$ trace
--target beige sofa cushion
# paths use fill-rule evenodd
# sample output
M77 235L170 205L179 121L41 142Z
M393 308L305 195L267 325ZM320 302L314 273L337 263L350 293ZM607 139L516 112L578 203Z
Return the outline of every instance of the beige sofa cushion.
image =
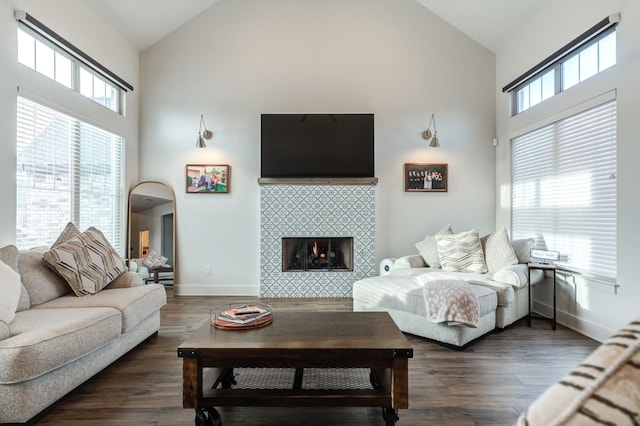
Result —
M78 359L94 351L120 335L121 327L121 316L117 309L110 308L75 308L71 309L32 309L17 313L15 319L10 325L11 337L0 342L0 366L0 384L9 384L33 379Z
M0 260L7 264L9 266L15 271L19 273L18 264L19 252L16 246L10 245L0 248ZM20 297L16 311L17 312L24 310L29 309L31 304L27 290L21 282Z
M71 294L51 301L38 306L34 310L58 309L63 308L98 307L111 307L122 313L122 332L124 333L132 329L141 321L154 312L155 312L166 303L166 291L163 285L159 284L150 284L148 285L125 288L106 289L94 295L83 297L76 297Z
M127 270L126 263L113 248L102 232L94 227L91 227L76 237L71 239L44 253L44 257L67 282L78 297L97 293Z
M18 262L18 268L23 284L28 292L31 305L37 305L64 295L69 293L70 289L67 283L58 275L44 266L42 259L43 253L49 248L43 247L38 247L28 250L22 250L19 255Z
M135 287L144 285L144 281L142 277L138 274L133 272L127 271L119 276L113 281L107 285L106 289L124 288Z

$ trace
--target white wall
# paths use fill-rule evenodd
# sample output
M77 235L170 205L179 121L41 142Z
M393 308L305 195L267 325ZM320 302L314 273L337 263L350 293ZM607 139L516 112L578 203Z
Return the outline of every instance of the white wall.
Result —
M189 293L188 288L206 288L208 294L229 294L248 287L258 294L259 270L259 174L260 114L283 112L375 112L377 196L377 259L417 252L413 244L450 222L459 232L477 226L483 234L494 229L495 215L494 204L495 154L491 142L495 134L495 75L493 54L442 21L414 0L251 0L239 1L222 0L198 17L141 54L140 67L142 85L140 126L141 144L140 178L164 180L174 187L177 196L178 292ZM449 164L449 193L413 194L403 192L403 166L404 162L441 162ZM231 164L231 194L185 194L185 164ZM442 148L430 150L420 136L435 111ZM195 149L200 113L215 133L206 150ZM213 275L204 275L204 266L212 265Z
M16 213L16 88L20 86L20 94L69 115L76 117L124 137L126 142L125 193L133 182L137 181L138 163L138 53L113 30L108 26L80 0L0 0L0 69L2 73L0 80L0 152L0 197L2 201L0 208L0 246L15 243ZM67 89L45 77L17 63L16 42L16 22L13 15L15 9L24 10L134 86L134 91L127 95L127 117L118 116L100 105L78 94L70 93ZM122 214L126 217L124 205ZM125 238L125 228L121 236Z
M640 42L640 1L613 0L605 2L594 0L563 0L542 11L523 26L518 34L514 34L496 56L496 102L497 128L500 145L496 154L496 200L497 224L509 226L510 138L527 129L532 129L544 121L611 90L617 90L618 126L618 279L620 286L617 294L609 287L587 285L580 283L575 287L567 285L560 286L559 321L601 341L638 315L638 302L640 298L640 282L637 277L637 242L640 238L640 226L636 216L640 208L637 186L640 176L638 161L640 150L637 140L638 100L640 96ZM513 118L509 118L509 96L501 92L502 87L607 16L619 12L622 18L618 28L616 66ZM541 297L550 301L550 294Z

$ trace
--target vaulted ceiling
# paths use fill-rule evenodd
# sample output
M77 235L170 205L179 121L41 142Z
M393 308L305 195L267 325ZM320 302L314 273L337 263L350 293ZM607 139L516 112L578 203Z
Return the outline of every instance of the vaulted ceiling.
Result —
M220 0L83 0L124 36L134 48L141 51L152 45L219 1ZM415 0L488 49L495 53L504 39L533 14L550 4L552 0Z

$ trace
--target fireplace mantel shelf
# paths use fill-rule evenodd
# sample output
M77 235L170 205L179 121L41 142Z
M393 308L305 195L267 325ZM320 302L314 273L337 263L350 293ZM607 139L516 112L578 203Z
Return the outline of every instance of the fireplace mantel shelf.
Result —
M258 184L263 185L377 185L379 179L375 177L368 177L366 178L258 178Z

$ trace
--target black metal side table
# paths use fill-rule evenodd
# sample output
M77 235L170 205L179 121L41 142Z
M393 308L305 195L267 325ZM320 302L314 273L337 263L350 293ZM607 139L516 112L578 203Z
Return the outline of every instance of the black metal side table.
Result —
M557 267L553 264L533 263L528 263L528 278L529 282L528 293L528 326L531 327L531 321L532 317L531 312L531 293L532 289L531 282L531 270L534 269L543 270L544 272L549 271L553 271L553 308L552 329L556 331L556 271Z

